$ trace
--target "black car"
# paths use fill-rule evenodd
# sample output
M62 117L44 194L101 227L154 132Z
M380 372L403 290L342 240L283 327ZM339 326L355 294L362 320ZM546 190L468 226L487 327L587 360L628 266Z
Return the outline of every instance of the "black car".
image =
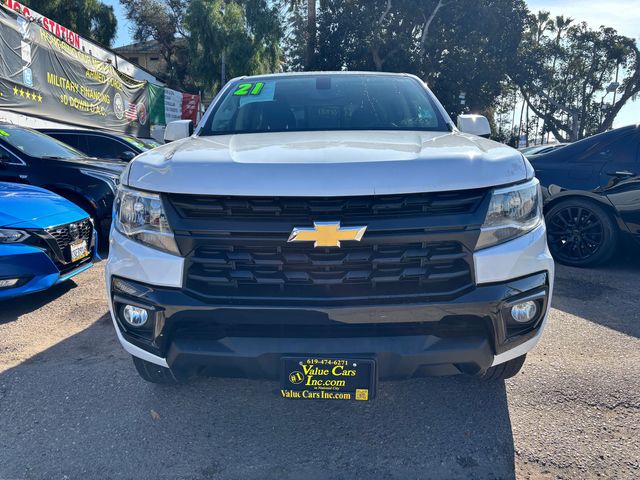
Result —
M73 147L91 157L121 160L127 162L133 159L137 155L160 145L161 144L152 139L141 139L129 135L102 131L82 129L55 129L47 128L38 130Z
M126 164L119 161L98 160L87 156L79 151L57 140L35 130L8 124L0 124L0 181L28 184L38 186L54 192L73 202L91 215L102 240L107 239L111 221L112 207L115 192L120 176Z
M545 215L548 232L549 247L555 259L561 263L576 266L590 266L605 262L614 254L620 238L626 236L640 241L640 126L629 126L596 135L543 155L537 155L529 158L543 187L545 199Z

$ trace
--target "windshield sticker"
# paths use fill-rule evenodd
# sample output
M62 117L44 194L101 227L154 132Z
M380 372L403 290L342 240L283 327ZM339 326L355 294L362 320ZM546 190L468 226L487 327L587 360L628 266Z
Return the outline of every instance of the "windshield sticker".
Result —
M268 102L274 100L275 88L275 82L259 82L252 84L240 84L233 94L238 91L242 85L251 85L248 88L248 93L240 96L239 107L249 103L258 102Z
M11 135L5 131L0 129L0 136L7 137Z
M145 145L140 141L134 138L125 136L126 137L123 137L127 142L139 148L145 148Z
M235 91L234 90L234 95L238 96L255 95L259 95L264 86L264 82L257 82L255 83L245 83L239 84Z

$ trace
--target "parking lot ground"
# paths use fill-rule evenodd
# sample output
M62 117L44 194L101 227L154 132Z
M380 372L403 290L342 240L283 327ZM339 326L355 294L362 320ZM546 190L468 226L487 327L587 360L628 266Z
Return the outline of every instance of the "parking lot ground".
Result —
M72 281L40 294L0 304L0 479L87 479L98 478L165 479L419 479L440 478L543 479L640 478L640 252L629 247L608 266L587 271L558 266L552 314L540 345L530 354L522 372L510 381L490 384L463 377L418 379L380 384L377 400L369 403L336 403L284 400L275 395L277 384L267 381L205 378L175 387L152 386L139 379L128 356L118 345L107 310L103 285L104 261Z

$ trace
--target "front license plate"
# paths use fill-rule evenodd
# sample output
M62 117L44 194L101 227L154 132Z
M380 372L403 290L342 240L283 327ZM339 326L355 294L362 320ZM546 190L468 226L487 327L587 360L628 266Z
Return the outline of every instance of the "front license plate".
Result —
M281 368L282 376L281 383L282 387L280 393L282 397L296 399L321 399L366 401L371 399L375 396L376 378L375 360L369 359L329 358L315 357L283 357L281 361Z
M71 253L71 261L74 262L82 259L88 256L89 252L87 246L87 241L83 240L76 243L70 245Z

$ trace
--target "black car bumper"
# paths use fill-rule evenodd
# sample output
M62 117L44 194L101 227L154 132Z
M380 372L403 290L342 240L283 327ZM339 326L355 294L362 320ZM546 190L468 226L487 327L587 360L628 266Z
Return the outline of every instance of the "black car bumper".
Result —
M279 375L280 358L284 356L307 355L347 358L351 357L376 359L380 379L463 373L477 373L491 366L495 355L515 347L532 338L538 333L548 306L549 285L547 273L540 273L503 283L482 285L450 302L348 307L270 308L206 304L176 289L145 285L114 277L111 287L111 299L118 326L124 340L161 358L177 373L276 379ZM518 324L509 317L510 305L524 299L536 301L538 308L538 315L530 323ZM122 308L128 304L143 307L149 311L149 319L143 327L134 328L123 321Z

